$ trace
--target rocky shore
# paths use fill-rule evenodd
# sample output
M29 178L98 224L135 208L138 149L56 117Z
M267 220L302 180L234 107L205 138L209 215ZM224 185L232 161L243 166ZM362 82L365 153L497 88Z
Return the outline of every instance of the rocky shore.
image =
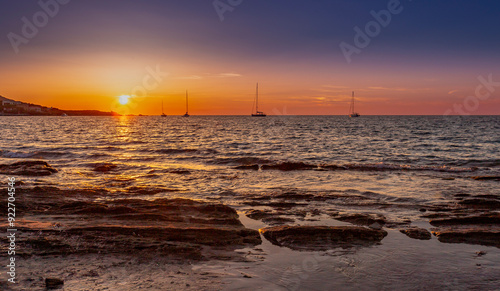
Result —
M368 248L383 244L389 230L400 232L412 239L423 241L436 239L443 243L462 243L500 248L500 196L458 194L439 204L418 203L387 199L371 192L280 191L239 195L229 192L220 194L216 199L233 201L233 208L221 203L168 195L161 198L166 189L158 188L132 187L116 191L98 188L62 189L48 185L24 186L20 181L16 190L16 211L20 215L16 219L18 256L22 258L31 269L20 272L20 287L36 290L51 285L74 286L79 282L91 289L106 283L106 278L112 281L123 277L111 275L106 271L137 273L142 267L155 269L151 262L170 266L161 272L181 272L168 279L147 275L158 284L172 284L176 290L197 290L195 285L191 286L187 276L192 276L201 285L206 279L207 290L218 290L219 277L190 271L189 264L194 262L213 261L252 262L248 257L234 250L245 248L254 249L262 243L261 237L276 246L298 251L325 251L335 249ZM0 174L39 177L58 174L58 170L44 161L25 161L0 166ZM265 226L258 230L245 227L241 221L236 208L253 220L262 222ZM92 171L102 175L116 170L114 164L92 164ZM82 260L101 265L102 269L97 271L84 264ZM289 171L298 165L281 165L275 169ZM399 208L415 214L410 218L399 214ZM496 179L474 179L479 183L496 183ZM413 223L420 221L428 222L431 227L418 227ZM40 260L52 266L52 271L46 273ZM340 225L323 225L324 220L333 220ZM134 286L147 287L141 279L137 279ZM66 262L65 258L81 262L77 265ZM4 282L0 282L1 289L12 288ZM1 254L5 255L7 246L2 244ZM6 208L1 207L0 214L7 215ZM128 261L134 261L136 265L128 266ZM54 269L59 264L63 269Z
M196 274L190 271L189 263L210 260L222 260L245 261L244 257L233 251L239 248L255 246L262 242L258 231L246 228L241 223L235 210L225 205L180 198L147 200L134 198L133 192L130 198L124 198L124 193L111 193L102 189L86 189L70 190L46 186L28 188L21 187L16 190L16 208L21 217L16 220L16 256L23 261L23 267L18 268L18 284L14 287L6 282L0 282L0 287L4 290L43 290L59 281L64 282L61 286L73 286L72 290L89 290L108 285L116 289L123 272L134 273L145 273L144 268L152 272L170 272L177 269L170 278L157 278L155 274L149 273L144 274L145 278L154 279L154 283L138 279L131 285L139 288L173 286L177 290L200 290L190 284L197 280L199 285L208 284L207 290L218 290L218 279L210 275ZM2 256L7 254L7 245L2 244L1 251ZM151 265L156 261L161 262L164 271L158 270L158 265ZM6 215L5 208L0 208L1 215ZM38 264L43 260L48 267ZM5 229L7 225L2 222L1 227ZM113 282L106 282L105 278Z
M78 253L120 253L124 251L146 251L153 254L167 255L184 259L207 259L210 255L200 252L205 245L228 250L237 247L260 244L261 240L258 231L245 228L239 220L236 211L228 206L179 198L175 199L158 199L150 200L117 198L118 193L110 193L105 190L64 190L53 187L36 187L25 189L20 189L17 193L17 205L18 213L22 213L22 218L16 222L21 233L17 241L20 247L20 256L44 255L66 255Z

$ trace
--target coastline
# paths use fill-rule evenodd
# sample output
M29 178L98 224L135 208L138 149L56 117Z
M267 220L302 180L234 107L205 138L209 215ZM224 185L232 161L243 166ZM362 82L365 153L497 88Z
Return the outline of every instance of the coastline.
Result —
M334 265L336 281L329 281L328 286L350 290L375 284L387 284L393 288L405 286L446 288L480 286L483 277L494 285L495 262L500 256L498 240L500 233L499 198L485 195L455 195L454 200L433 205L400 205L406 209L413 208L420 218L402 219L386 216L389 212L397 210L397 206L383 203L369 193L352 194L311 192L307 193L286 192L260 193L231 198L241 201L229 207L215 201L171 197L159 198L165 190L148 187L118 191L95 188L59 188L49 184L25 187L22 177L58 176L58 171L45 162L24 162L1 166L3 175L21 175L16 194L18 211L23 214L18 222L18 255L23 262L17 270L20 282L13 290L43 290L45 278L56 278L64 281L64 287L73 290L107 287L114 291L123 288L146 288L157 291L170 285L177 290L232 290L255 285L276 290L300 290L300 286L326 286L323 277ZM377 261L389 265L383 268L392 276L396 270L389 266L402 264L403 260L390 252L402 255L420 257L419 263L440 256L439 265L428 267L418 275L418 265L404 267L414 278L406 282L396 277L385 283L372 277L371 281L353 281L363 274L373 276L378 272L374 267ZM422 278L460 258L462 269L456 276L457 281L432 281L426 284ZM477 180L477 183L498 183L494 180ZM3 278L1 288L12 288ZM350 208L350 212L341 211L340 204ZM272 273L280 279L273 282ZM471 282L465 283L459 274Z

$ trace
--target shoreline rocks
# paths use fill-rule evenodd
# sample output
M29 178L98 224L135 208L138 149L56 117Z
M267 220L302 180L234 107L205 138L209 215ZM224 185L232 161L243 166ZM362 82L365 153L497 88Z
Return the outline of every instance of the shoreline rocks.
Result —
M101 200L96 198L111 198L106 191L63 190L49 187L39 188L20 189L19 206L23 213L23 217L18 222L19 235L16 241L22 251L21 256L44 255L67 255L71 254L133 252L143 251L160 255L189 259L200 260L210 255L210 247L230 251L242 246L258 245L262 242L258 231L246 228L239 220L237 212L232 208L223 204L211 203L180 198L147 200L131 198L127 199Z
M500 176L473 176L475 177L472 177L470 178L476 180L481 181L500 181Z
M60 279L56 278L46 278L45 280L45 284L47 289L57 289L62 288L63 284L64 286L64 281Z
M385 230L354 226L276 226L263 228L259 230L265 238L275 245L287 247L294 250L314 251L315 250L321 251L339 247L346 248L357 246L370 246L380 243L387 234Z
M447 243L461 243L474 244L488 246L492 246L500 248L500 228L495 229L487 228L479 228L475 227L473 228L463 228L445 229L433 231L433 234L437 237L440 242Z
M462 225L473 225L496 224L500 224L500 213L488 213L486 214L478 215L449 217L445 218L432 219L428 222L434 226L439 226Z
M348 222L356 225L365 226L377 225L382 226L386 224L386 219L384 216L377 214L355 213L353 214L345 214L334 216L332 217L337 220L345 222Z
M487 211L477 215L460 214L443 218L433 219L429 221L430 225L438 227L431 232L438 238L439 242L448 243L463 243L490 246L494 246L500 248L500 213Z
M414 227L410 227L408 228L400 229L400 232L411 238L415 239L424 240L430 240L432 236L431 237L431 233L427 230L422 228Z

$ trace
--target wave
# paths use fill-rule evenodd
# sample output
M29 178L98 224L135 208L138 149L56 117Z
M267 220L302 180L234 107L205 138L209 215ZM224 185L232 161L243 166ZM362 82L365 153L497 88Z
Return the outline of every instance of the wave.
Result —
M192 153L200 151L197 149L188 149L190 148L184 149L177 149L171 148L169 149L162 149L156 150L157 153L168 154L175 154L188 153Z
M30 158L52 158L59 157L71 154L70 152L47 151L22 152L18 151L17 151L1 151L0 153L0 157L5 158L19 159Z
M436 166L410 165L402 164L388 164L384 163L368 164L343 164L317 165L300 162L293 162L288 161L269 164L248 164L235 167L235 169L246 170L276 170L287 171L306 170L333 171L342 170L365 171L430 171L454 173L471 172L478 170L477 167L462 168L464 167Z
M500 167L500 159L492 159L482 160L476 159L473 159L458 163L458 165L463 166L482 167Z
M333 165L325 165L320 167L322 168L332 170L347 170L370 171L426 171L449 172L457 173L464 172L472 172L477 170L477 167L453 167L444 165L440 166L414 165L400 164L395 164L378 163L374 164L355 164Z
M217 158L210 161L209 163L213 164L222 165L254 165L269 164L275 162L275 161L262 158L254 157L235 157L229 158L225 157L227 158Z

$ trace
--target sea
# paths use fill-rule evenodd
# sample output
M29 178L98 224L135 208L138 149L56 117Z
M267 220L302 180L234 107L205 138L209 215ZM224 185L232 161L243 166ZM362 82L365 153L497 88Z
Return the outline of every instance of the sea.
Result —
M253 206L247 202L255 197L293 193L323 195L331 194L364 198L351 200L347 199L304 201L300 209L336 211L342 213L377 213L394 222L405 222L431 230L428 219L422 218L422 208L439 206L453 201L457 195L487 195L500 198L499 181L482 181L471 179L477 176L500 176L500 116L362 116L358 118L343 116L270 116L257 118L248 116L192 116L188 118L177 116L65 117L0 116L0 164L26 160L44 160L59 171L55 175L39 177L22 177L23 186L50 185L66 189L97 188L127 195L128 191L134 191L134 198L182 197L226 204L238 210L243 223L250 228L266 227L265 223L247 218L244 213ZM196 269L221 270L232 264L233 269L243 268L255 278L252 283L256 290L337 290L350 289L387 290L391 289L414 290L425 288L444 290L494 290L500 287L500 252L498 248L476 245L440 243L435 237L429 241L411 240L394 229L380 246L356 250L338 250L322 253L299 252L277 247L264 240L262 261L249 267L243 263L213 262L197 265ZM326 212L318 216L295 220L294 224L337 224ZM236 274L226 282L228 290L245 290L245 283ZM266 168L266 165L287 164L308 165L304 168L283 170ZM114 168L107 172L94 171L97 165L112 164ZM477 251L486 251L486 255L479 257Z

